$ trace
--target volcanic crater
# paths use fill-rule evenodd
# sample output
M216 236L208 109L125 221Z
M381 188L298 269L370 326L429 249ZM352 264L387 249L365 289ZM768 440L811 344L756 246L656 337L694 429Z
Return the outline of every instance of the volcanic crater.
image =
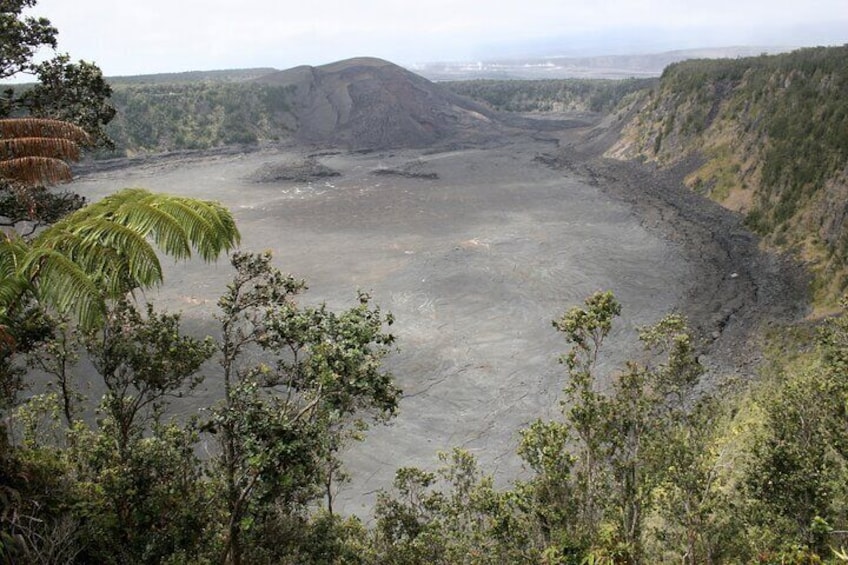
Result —
M351 446L345 457L352 477L335 504L345 512L368 512L378 489L389 487L396 468L411 465L435 467L437 451L459 446L469 449L499 481L508 481L524 472L515 453L519 429L535 418L555 416L565 375L556 358L568 347L550 321L598 289L612 289L625 307L600 369L609 372L627 357L640 355L635 329L675 309L689 315L703 339L702 356L712 375L749 372L754 350L745 345L752 329L762 322L796 317L805 291L803 276L780 258L764 254L736 216L686 191L677 175L659 176L643 166L601 159L605 143L616 139L615 126L603 120L504 120L491 111L395 65L377 59L361 58L319 67L298 67L259 79L292 87L291 117L296 141L258 148L175 155L88 168L72 187L93 200L128 185L220 201L234 211L246 250L273 250L278 267L306 279L311 289L302 300L338 307L355 304L357 288L369 291L378 305L395 315L398 350L387 362L404 392L398 416L390 425L373 427L365 442ZM224 261L212 266L195 261L167 266L165 286L146 297L182 314L192 331L214 333L215 302L233 273ZM177 409L191 412L221 396L220 378L211 367L201 390Z

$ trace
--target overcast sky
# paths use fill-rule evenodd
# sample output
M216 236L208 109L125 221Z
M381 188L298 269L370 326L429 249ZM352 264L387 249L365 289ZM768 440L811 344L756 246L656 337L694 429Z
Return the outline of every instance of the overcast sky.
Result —
M747 45L764 46L834 45L848 43L848 0L466 0L155 0L40 0L30 14L47 17L59 30L59 51L98 64L107 76L252 67L286 68L302 64L318 65L354 56L378 56L403 65L434 61L475 61L493 57L535 55L582 55L661 51L686 48Z

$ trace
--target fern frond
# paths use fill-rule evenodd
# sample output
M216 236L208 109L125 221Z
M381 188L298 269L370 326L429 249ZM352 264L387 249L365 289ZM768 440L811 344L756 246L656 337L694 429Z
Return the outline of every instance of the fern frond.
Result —
M159 200L152 205L173 217L178 223L182 225L188 238L204 260L210 260L218 255L220 249L215 250L215 241L216 237L214 233L215 225L197 211L203 204L199 202L192 205L179 198L168 198Z
M90 204L74 213L73 217L77 219L87 217L109 217L119 208L124 205L139 201L151 195L155 194L145 189L139 188L126 188L107 196L96 202Z
M77 161L80 156L79 146L90 142L90 136L81 128L73 124L59 120L35 118L0 118L0 177L28 185L43 185L63 183L71 180L71 171L66 161Z
M90 142L90 136L84 129L65 121L53 119L25 117L26 118L10 118L0 119L0 137L5 138L44 137L65 139L78 144L86 144Z
M16 275L0 277L0 318L8 312L8 306L22 304L23 297L31 287L27 279L16 274Z
M30 185L47 184L56 184L68 182L72 179L70 167L61 159L39 156L28 156L0 161L0 177Z
M127 291L127 285L133 287L151 287L162 281L161 265L155 251L143 235L138 231L107 218L93 217L73 222L64 220L45 230L33 242L34 246L51 249L61 253L76 263L94 280L100 282L109 296L114 297Z
M39 300L62 312L73 312L84 327L92 327L102 320L106 299L116 298L136 288L147 288L160 283L163 277L160 261L151 242L166 254L181 259L190 257L192 247L208 262L232 248L241 240L231 213L219 203L152 193L142 189L126 189L72 213L43 231L28 243L19 238L10 237L0 240L0 314L15 305L14 287L20 283L27 283Z
M222 252L227 252L235 248L240 242L240 235L231 212L219 203L212 201L200 201L200 205L195 208L196 212L208 222L214 228L209 232L211 256L204 256L204 260L209 261L214 260ZM197 202L190 199L181 199L185 202Z
M149 198L141 201L133 201L125 203L114 212L112 219L117 223L127 226L131 226L144 236L151 236L156 246L168 255L178 259L183 259L191 257L191 251L189 235L183 225L170 214L151 203Z
M74 227L74 232L82 238L81 244L73 256L83 265L88 264L95 270L91 271L119 283L122 278L125 283L133 283L134 287L150 287L162 282L162 269L156 252L143 235L133 226L127 226L109 219L97 218ZM110 250L114 254L104 253L102 258L110 261L101 263L101 258L96 255Z
M29 156L38 157L45 157L64 160L76 161L80 159L81 154L79 146L72 141L61 138L29 137L0 139L0 159L6 160Z
M34 248L28 257L23 270L24 276L34 283L39 300L51 306L61 313L73 313L83 328L93 328L104 318L106 309L104 300L95 283L79 265L59 251L47 248Z
M197 251L205 261L215 260L221 253L233 249L240 240L240 235L230 212L217 202L178 197L167 197L148 201L151 205L172 216L184 226L189 240Z
M19 271L19 267L22 263L29 249L25 241L17 235L11 235L5 234L0 237L0 279L12 276L16 276Z
M23 239L15 235L3 234L0 238L0 326L4 325L4 321L11 308L22 303L24 294L30 289L29 281L20 274L19 268L25 260L26 255L29 249ZM0 327L0 344L3 340L4 332L6 328Z
M219 203L155 193L139 188L127 188L107 197L76 212L67 218L70 223L93 217L107 217L126 226L143 231L164 252L178 259L189 258L191 253L183 245L183 241L196 250L205 261L212 261L222 253L233 249L240 240L240 235L230 212Z

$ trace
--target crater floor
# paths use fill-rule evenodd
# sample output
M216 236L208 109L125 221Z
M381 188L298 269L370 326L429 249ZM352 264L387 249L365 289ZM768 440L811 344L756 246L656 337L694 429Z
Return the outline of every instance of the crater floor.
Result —
M565 372L556 359L567 347L550 322L595 290L612 289L625 307L604 361L607 369L639 351L634 330L680 305L691 289L694 270L680 244L646 229L630 205L571 173L549 167L534 158L551 147L543 142L527 141L497 148L428 153L410 150L376 153L335 153L316 157L321 164L342 174L312 181L254 182L256 170L306 158L298 148L265 150L250 153L171 157L86 174L70 187L91 199L131 186L220 201L234 211L246 250L273 250L278 267L308 280L310 289L302 300L340 307L355 304L357 288L369 291L378 305L394 314L398 349L387 362L404 392L398 417L389 425L373 427L365 442L353 445L346 455L352 482L342 486L334 507L367 517L378 489L389 487L397 467L413 465L434 468L438 451L460 446L469 449L500 482L522 474L515 451L519 429L535 418L555 415ZM225 259L216 264L167 264L166 285L147 296L171 310L181 310L192 331L214 332L215 301L233 274ZM211 403L222 391L213 366L200 392L178 409L188 411ZM416 175L384 174L387 168L421 173Z

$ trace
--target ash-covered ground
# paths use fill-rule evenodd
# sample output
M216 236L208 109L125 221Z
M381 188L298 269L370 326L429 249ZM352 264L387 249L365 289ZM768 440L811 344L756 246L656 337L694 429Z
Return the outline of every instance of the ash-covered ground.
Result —
M220 201L234 211L246 250L273 250L279 268L306 279L311 287L302 300L341 307L355 304L357 289L367 290L382 308L395 314L398 351L387 361L404 393L398 417L389 425L372 428L365 442L353 445L345 456L352 479L340 492L334 507L367 517L378 489L389 487L397 467L413 465L434 468L438 451L460 446L469 449L502 483L523 473L515 451L519 429L537 417L555 416L566 373L556 358L568 348L550 322L595 290L612 289L625 308L609 344L601 370L611 371L626 358L640 354L635 331L676 308L690 314L704 339L704 357L714 382L722 373L751 371L752 356L721 348L723 343L744 343L762 321L788 319L803 309L803 279L779 259L762 254L735 217L687 193L671 179L657 177L643 169L570 150L548 132L541 138L519 134L495 147L312 154L295 146L253 151L157 158L86 173L71 188L92 199L131 186ZM168 265L165 286L146 297L171 310L181 310L191 331L214 333L215 302L233 273L225 259L211 266L198 262ZM215 401L222 389L213 365L200 392L178 410L191 411ZM303 173L305 162L326 174L285 179L288 164Z

